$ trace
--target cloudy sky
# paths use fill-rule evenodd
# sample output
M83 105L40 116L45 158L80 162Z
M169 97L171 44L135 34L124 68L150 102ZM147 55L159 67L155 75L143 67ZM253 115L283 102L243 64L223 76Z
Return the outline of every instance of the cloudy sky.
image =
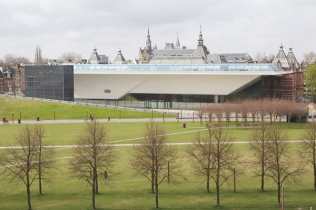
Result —
M28 57L33 62L36 45L41 47L43 57L55 59L67 52L75 52L88 59L94 46L98 49L98 53L108 55L112 62L120 48L126 60L138 57L138 51L140 47L144 48L149 25L152 44L156 44L158 48L163 48L166 42L175 42L178 34L181 45L191 49L196 47L201 24L204 42L211 53L226 53L247 52L253 57L258 53L268 55L277 53L281 42L286 52L291 45L299 62L303 59L303 54L312 51L316 52L316 30L315 26L316 14L316 0L154 0L28 0L0 0L0 37L1 42L0 53L0 60L6 54Z

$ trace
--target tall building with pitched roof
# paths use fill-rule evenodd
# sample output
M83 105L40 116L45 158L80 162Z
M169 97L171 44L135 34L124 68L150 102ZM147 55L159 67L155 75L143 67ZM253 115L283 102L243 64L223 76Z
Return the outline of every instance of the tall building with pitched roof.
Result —
M163 49L152 48L149 31L149 28L147 36L146 45L143 49L141 47L139 50L139 63L142 64L212 64L235 63L245 63L254 61L247 53L238 53L216 54L210 54L209 50L204 44L202 31L200 26L200 31L196 49L188 49L184 46L181 47L178 35L177 36L176 44L172 43L166 43Z
M262 77L262 92L265 97L282 99L284 100L299 101L303 99L303 72L300 65L297 60L293 52L292 47L290 47L287 56L281 43L279 50L272 63L277 65L281 69L288 74L283 74L277 77L265 76L267 77Z
M119 48L118 53L114 61L114 64L127 64L127 63L121 52L121 48L120 50Z
M96 47L93 50L93 51L89 59L88 63L93 64L106 64L108 59L107 56L102 55L103 60L102 58L101 60L101 58L98 54Z

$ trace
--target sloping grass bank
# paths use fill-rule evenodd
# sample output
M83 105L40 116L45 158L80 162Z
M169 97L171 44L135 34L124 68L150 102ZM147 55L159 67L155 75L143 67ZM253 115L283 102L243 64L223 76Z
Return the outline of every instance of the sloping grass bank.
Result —
M23 120L35 120L38 116L42 120L47 120L60 119L83 119L83 118L91 115L95 118L100 119L104 119L109 116L112 118L120 118L124 119L135 118L148 118L152 116L152 114L149 110L148 112L133 110L118 109L103 107L91 106L87 106L76 104L68 104L44 101L36 101L28 100L21 98L12 98L0 96L0 115L1 119L5 118L9 120L15 119L16 120L21 118ZM154 117L162 117L162 113L153 113ZM174 117L176 116L166 114L164 117Z

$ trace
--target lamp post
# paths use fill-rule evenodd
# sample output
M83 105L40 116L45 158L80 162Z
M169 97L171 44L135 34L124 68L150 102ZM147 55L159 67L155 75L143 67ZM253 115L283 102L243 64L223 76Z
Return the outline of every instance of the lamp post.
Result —
M21 117L21 109L19 112L20 117L19 115L20 118L18 119L22 120Z
M165 121L164 120L164 116L165 112L163 112L163 124Z
M53 118L55 122L55 110L53 110Z
M14 112L12 112L12 124L14 124Z

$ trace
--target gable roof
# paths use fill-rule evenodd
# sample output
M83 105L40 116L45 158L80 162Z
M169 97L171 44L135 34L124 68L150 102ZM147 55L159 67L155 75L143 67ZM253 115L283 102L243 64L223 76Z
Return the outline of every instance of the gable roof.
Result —
M118 52L118 53L114 61L114 64L127 64L127 63L121 52L120 48Z
M286 55L285 54L284 49L283 51L283 46L281 43L280 48L278 54L277 54L272 63L276 64L280 63L282 67L286 69L290 69L290 65Z
M289 51L287 55L287 58L290 64L292 65L293 62L294 64L294 68L300 68L300 64L298 62L292 50L292 46L291 48L290 46Z

